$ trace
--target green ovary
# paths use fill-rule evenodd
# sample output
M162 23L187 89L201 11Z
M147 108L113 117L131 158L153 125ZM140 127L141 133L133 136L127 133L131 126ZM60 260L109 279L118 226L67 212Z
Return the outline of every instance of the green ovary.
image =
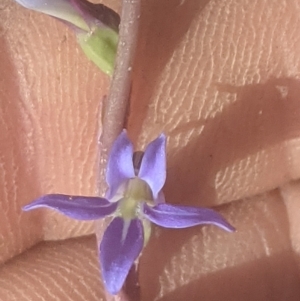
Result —
M119 207L119 212L121 216L125 219L131 219L139 217L138 215L139 207L142 202L153 202L153 198L152 193L150 188L146 182L136 177L129 180L126 188L124 193L124 197L120 200Z
M124 196L119 202L118 212L124 220L130 220L135 218L139 218L142 221L144 234L144 246L146 245L149 239L151 232L151 223L147 219L140 217L140 206L143 202L147 202L149 204L153 204L153 199L152 192L148 184L144 181L136 177L137 178L130 179L127 184L126 188L124 192Z

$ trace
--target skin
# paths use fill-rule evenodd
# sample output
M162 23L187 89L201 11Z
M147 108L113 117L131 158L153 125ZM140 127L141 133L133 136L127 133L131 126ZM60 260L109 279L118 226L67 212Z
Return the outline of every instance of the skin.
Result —
M299 286L300 242L299 230L300 164L299 54L300 0L275 2L266 0L249 3L245 1L160 1L142 1L138 46L133 67L133 81L129 112L126 124L131 138L140 150L163 130L168 137L168 179L164 190L167 202L176 204L212 206L226 217L238 230L235 234L229 234L213 227L196 227L184 230L169 230L154 228L153 235L140 260L141 300L203 300L299 300L300 292ZM109 79L98 71L80 52L70 31L54 20L24 9L6 0L0 6L0 38L1 42L0 63L2 70L0 84L1 162L0 259L2 264L0 279L0 300L103 300L105 296L99 276L93 224L74 221L47 210L23 214L20 207L46 192L95 195L96 170L99 99L108 94ZM108 4L118 11L121 5L116 1ZM100 234L103 228L100 223L97 227Z

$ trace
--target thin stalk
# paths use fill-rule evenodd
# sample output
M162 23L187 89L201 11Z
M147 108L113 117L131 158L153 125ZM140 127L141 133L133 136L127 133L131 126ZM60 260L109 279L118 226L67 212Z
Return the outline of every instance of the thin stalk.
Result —
M131 77L134 57L137 43L139 23L140 13L140 0L123 0L121 15L121 20L119 32L119 40L115 67L108 95L102 106L103 108L99 123L99 138L98 142L99 146L98 171L99 170L97 188L99 194L103 195L106 189L104 179L105 169L109 151L113 142L125 126L126 117L129 101L131 85Z
M130 95L132 76L131 78L134 57L137 43L141 4L139 0L123 0L121 15L121 21L119 31L119 40L115 67L111 83L109 92L107 97L102 105L101 116L99 116L99 138L98 143L99 147L98 156L98 171L97 190L98 194L103 196L106 190L105 173L109 151L114 141L125 126ZM106 295L106 301L140 301L140 294L138 276L138 262L136 262L130 271L123 288L117 296Z

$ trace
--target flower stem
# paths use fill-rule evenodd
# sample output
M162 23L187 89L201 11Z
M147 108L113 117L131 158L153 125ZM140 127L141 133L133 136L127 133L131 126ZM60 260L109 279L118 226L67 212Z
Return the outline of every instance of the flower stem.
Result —
M123 0L121 15L121 21L119 31L119 41L117 51L116 61L113 75L108 95L102 105L101 116L99 116L99 138L98 142L99 146L98 157L98 170L97 191L98 195L104 195L106 189L105 174L109 151L114 141L125 126L127 113L129 102L132 78L131 78L133 62L137 43L140 13L140 0ZM126 301L140 301L138 274L138 262L136 262L130 271L124 286L119 294L115 296L107 295L105 300Z
M128 109L131 85L131 76L133 63L137 41L140 13L140 0L123 0L119 33L119 41L117 51L116 61L113 75L108 95L106 100L102 106L103 107L102 114L99 121L99 147L98 172L99 170L97 187L99 195L103 195L106 189L105 184L105 169L109 151L113 142L125 126L127 109Z

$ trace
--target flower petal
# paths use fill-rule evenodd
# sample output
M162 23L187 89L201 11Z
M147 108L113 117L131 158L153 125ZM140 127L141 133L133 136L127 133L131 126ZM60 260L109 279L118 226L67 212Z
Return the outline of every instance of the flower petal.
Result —
M100 261L103 280L106 288L111 294L115 294L119 292L123 285L130 269L136 259L142 250L144 241L142 222L138 219L127 221L117 216L109 225L104 234L100 247Z
M143 180L147 182L151 189L153 194L154 199L156 199L160 190L161 190L164 185L166 177L166 150L165 152L166 144L166 138L164 134L161 134L158 138L152 141L147 147L144 154L138 176Z
M44 13L57 18L68 22L88 32L89 28L85 21L82 17L75 5L78 0L74 1L75 0L50 0L52 1L46 0L14 0L21 5L27 8Z
M23 211L27 211L43 207L50 208L56 210L65 215L72 218L80 220L95 220L106 216L112 214L116 209L119 203L109 203L106 199L98 197L71 196L68 195L56 194L49 194L41 197L29 204L23 207Z
M231 226L220 214L215 211L211 209L198 207L178 206L166 204L159 204L153 207L148 206L145 202L143 209L143 214L152 222L160 226L168 228L185 228L198 225L206 224L210 224L215 225L227 231L232 232L236 230Z
M117 138L112 147L107 166L106 179L108 186L109 184L109 189L107 193L107 198L110 199L114 196L118 189L125 180L136 177L135 176L133 164L133 146L127 135L126 130L123 130L121 134Z

